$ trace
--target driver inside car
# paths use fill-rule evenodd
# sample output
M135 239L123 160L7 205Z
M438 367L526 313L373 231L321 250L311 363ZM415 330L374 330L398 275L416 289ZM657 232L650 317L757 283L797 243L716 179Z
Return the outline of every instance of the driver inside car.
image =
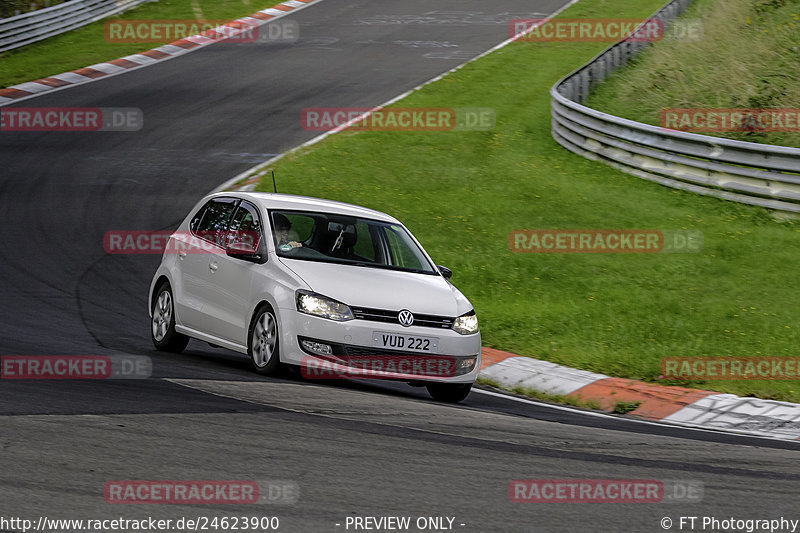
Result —
M291 232L291 223L287 217L279 213L273 214L273 224L278 246L279 249L283 250L286 246L291 247L286 249L302 247L302 243L296 240L297 237L296 232Z

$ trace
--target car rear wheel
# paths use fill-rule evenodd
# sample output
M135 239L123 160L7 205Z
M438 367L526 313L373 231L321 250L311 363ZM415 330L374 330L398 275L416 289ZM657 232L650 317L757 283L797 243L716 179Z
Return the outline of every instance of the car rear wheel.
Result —
M471 391L472 385L471 383L462 384L460 383L429 383L425 385L432 398L438 401L452 403L457 403L465 399Z
M175 329L175 316L173 299L169 283L165 282L158 286L156 292L156 296L153 301L151 327L151 338L156 350L177 353L182 352L186 347L189 341L189 337L179 333Z
M278 325L274 311L270 306L266 305L257 310L250 327L248 349L252 367L255 372L264 375L273 374L280 367Z

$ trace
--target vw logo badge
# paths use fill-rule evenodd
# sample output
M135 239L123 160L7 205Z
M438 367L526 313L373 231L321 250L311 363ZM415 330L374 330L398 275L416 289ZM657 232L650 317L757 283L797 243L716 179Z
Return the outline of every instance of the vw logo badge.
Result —
M414 317L412 313L408 310L401 310L398 315L399 323L403 326L408 327L412 325L414 321Z

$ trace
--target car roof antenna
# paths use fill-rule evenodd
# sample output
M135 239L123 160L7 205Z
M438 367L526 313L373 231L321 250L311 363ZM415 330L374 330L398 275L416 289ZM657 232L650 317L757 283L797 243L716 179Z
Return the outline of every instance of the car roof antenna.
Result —
M275 179L275 174L273 169L272 173L272 177L273 183L274 193L277 193L277 191Z

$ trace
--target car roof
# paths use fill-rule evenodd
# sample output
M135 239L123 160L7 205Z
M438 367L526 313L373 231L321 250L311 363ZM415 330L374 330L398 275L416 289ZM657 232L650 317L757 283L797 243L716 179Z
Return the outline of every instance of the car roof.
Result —
M277 193L255 192L228 192L215 194L214 196L234 196L246 199L266 209L279 209L342 214L379 220L385 222L400 223L397 219L383 212L351 204L336 201L303 196Z

